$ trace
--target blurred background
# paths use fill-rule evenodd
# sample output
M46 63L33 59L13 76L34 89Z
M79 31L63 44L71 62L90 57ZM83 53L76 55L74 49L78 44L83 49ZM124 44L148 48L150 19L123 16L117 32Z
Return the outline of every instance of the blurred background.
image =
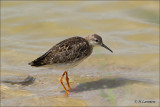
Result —
M20 85L15 85L4 83L1 84L1 105L4 106L158 106L159 102L159 11L159 1L66 1L12 1L1 1L1 80L9 80L13 81L22 80L30 75L36 78L34 83L26 86ZM103 48L99 47L95 48L93 54L78 66L70 71L69 74L71 86L73 89L68 98L64 96L64 91L59 81L59 79L64 71L60 71L41 67L42 68L35 68L28 65L28 63L46 52L55 44L69 37L78 36L86 37L87 35L96 33L102 36L104 42L109 48L113 50L113 54ZM155 103L136 103L135 100L144 100L155 101Z

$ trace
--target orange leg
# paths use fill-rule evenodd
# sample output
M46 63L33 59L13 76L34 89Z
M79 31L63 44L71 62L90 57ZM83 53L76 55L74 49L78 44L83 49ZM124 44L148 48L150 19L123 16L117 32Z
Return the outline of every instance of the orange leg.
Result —
M66 73L66 71L65 71L59 80L65 91L68 97L69 93L69 92L65 87L62 80L64 76Z
M66 71L66 81L69 89L72 90L69 83L68 73Z

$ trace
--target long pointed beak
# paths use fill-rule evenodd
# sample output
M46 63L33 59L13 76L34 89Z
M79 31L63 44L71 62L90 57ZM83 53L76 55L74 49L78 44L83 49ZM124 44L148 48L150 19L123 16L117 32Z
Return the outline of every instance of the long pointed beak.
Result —
M113 53L113 51L104 44L102 42L101 46L107 49Z

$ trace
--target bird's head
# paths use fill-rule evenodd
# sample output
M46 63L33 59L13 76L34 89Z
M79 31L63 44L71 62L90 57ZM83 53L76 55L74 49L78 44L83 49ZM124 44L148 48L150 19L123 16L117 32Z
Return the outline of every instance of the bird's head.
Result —
M94 47L95 46L101 46L107 49L113 53L113 51L104 44L103 43L102 38L97 34L91 34L93 35L88 35L88 37L86 38L90 44L91 45Z

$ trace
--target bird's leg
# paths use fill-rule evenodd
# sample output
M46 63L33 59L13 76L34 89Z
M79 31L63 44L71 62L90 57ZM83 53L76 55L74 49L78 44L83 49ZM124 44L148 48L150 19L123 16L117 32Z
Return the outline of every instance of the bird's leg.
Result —
M66 74L66 70L62 75L60 79L59 80L65 91L68 97L69 92L65 87L62 80L65 74Z
M67 70L66 73L66 81L69 89L72 90L69 83L69 80Z

